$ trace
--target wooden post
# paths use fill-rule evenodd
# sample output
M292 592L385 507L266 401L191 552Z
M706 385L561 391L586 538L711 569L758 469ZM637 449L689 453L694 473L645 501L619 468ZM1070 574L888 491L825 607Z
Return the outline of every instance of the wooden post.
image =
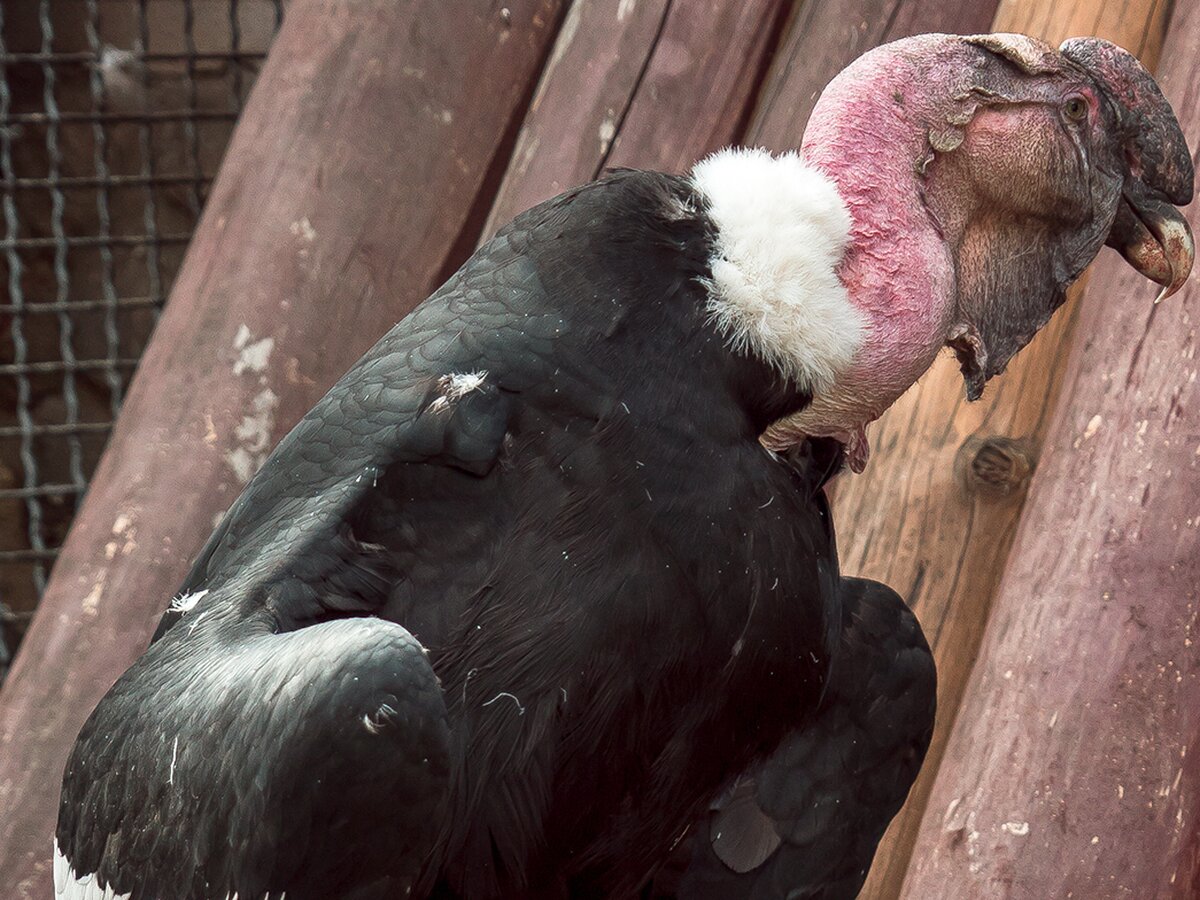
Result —
M471 210L478 205L496 149L516 127L561 17L560 0L512 0L448 5L439 0L294 0L236 133L168 305L138 372L116 428L0 700L0 896L49 897L51 841L63 763L84 718L120 672L139 654L199 545L274 444L340 374L394 322L432 290Z
M1043 456L969 687L925 815L903 896L912 900L975 898L1193 898L1200 895L1200 754L1200 691L1196 624L1200 601L1200 393L1196 349L1200 288L1195 281L1181 294L1154 307L1154 289L1110 253L1098 265L1079 313L1080 338L1067 366L1062 396L1050 419ZM1200 7L1178 2L1164 52L1160 83L1177 110L1192 148L1200 142Z
M834 509L843 568L847 573L880 579L898 590L916 611L933 648L939 668L939 710L934 739L918 782L882 844L863 897L879 900L898 896L937 770L987 624L991 602L1006 566L1030 477L1039 458L1047 425L1061 386L1064 356L1071 345L1082 285L1077 285L1068 303L975 404L966 403L957 364L948 354L869 431L873 457L863 476L838 479ZM1069 36L1095 34L1121 43L1153 67L1165 32L1165 6L1152 0L1080 0L1070 5L1051 0L1002 0L991 30L1023 32L1057 43Z
M748 105L763 76L769 52L790 6L786 0L704 0L701 16L694 5L652 0L634 5L620 0L578 0L568 13L522 129L506 176L484 231L486 237L523 210L570 187L596 178L606 166L626 166L683 172L695 160L738 139Z

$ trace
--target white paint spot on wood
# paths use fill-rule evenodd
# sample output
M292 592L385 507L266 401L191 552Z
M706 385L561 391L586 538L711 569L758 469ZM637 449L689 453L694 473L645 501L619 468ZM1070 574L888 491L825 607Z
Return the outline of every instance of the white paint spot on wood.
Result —
M977 858L978 852L978 847L979 831L969 827L966 836L966 841L968 860L968 870L973 874L978 874L982 869L982 861ZM968 826L973 825L974 813L969 816Z
M578 33L585 4L573 2L560 28L551 54L542 74L538 91L532 102L532 109L536 110L540 102L545 86L551 82L551 76L554 70L564 57Z
M517 155L517 171L522 174L528 171L530 165L534 158L536 153L540 146L540 139L535 135L527 137Z
M234 429L234 436L237 442L236 446L225 453L225 459L240 483L246 484L261 467L268 455L275 422L275 413L279 404L279 397L269 388L264 388L251 400L251 409Z
M238 357L235 362L232 370L234 375L240 375L247 372L256 373L262 373L266 371L275 342L273 337L269 337L253 340L249 328L243 323L239 327L234 339L234 349L238 351Z
M292 234L308 243L312 243L317 238L317 233L308 217L304 217L291 223L289 229Z
M943 819L944 831L957 835L953 840L965 839L966 851L968 858L968 869L973 874L977 874L981 867L981 861L977 859L978 849L979 832L974 828L975 812L966 808L962 803L960 798L955 798L948 806Z
M204 414L205 434L203 439L206 444L210 446L214 446L219 438L215 427L215 423L211 413L206 411Z
M1102 418L1098 413L1090 419L1085 428L1082 437L1084 441L1088 440L1094 436L1102 425Z
M104 550L106 559L111 560L119 553L126 556L131 554L137 549L136 536L137 532L131 514L121 513L115 519L112 529L113 539L106 543Z
M598 136L600 144L600 151L601 155L606 154L616 134L616 118L615 111L609 108L598 130Z
M955 797L948 805L944 815L944 828L948 831L958 831L961 827L961 823L956 819L955 814L962 801L962 797Z
M260 467L255 464L254 456L244 449L239 447L225 454L227 463L233 471L240 484L247 484Z
M89 592L83 599L81 604L83 613L89 617L95 617L98 612L99 603L102 598L107 575L107 570L103 569Z
M1003 823L999 828L1003 831L1018 837L1022 837L1027 836L1030 832L1030 826L1028 822L1020 821L1012 821Z

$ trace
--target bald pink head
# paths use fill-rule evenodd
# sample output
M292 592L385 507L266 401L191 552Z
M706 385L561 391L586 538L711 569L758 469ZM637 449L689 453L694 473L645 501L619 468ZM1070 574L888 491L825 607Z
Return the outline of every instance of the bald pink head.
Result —
M971 400L1047 320L1065 297L1065 291L1108 240L1145 274L1174 291L1190 269L1192 249L1185 222L1173 205L1191 200L1191 160L1175 118L1152 79L1128 53L1096 39L1076 39L1059 50L1022 35L953 36L923 35L880 47L861 57L829 84L814 110L801 144L802 159L834 181L852 216L850 238L839 274L851 300L869 322L863 345L836 385L772 432L772 443L789 443L801 434L833 435L848 441L856 468L866 461L862 430L921 376L943 346L952 346L959 358Z

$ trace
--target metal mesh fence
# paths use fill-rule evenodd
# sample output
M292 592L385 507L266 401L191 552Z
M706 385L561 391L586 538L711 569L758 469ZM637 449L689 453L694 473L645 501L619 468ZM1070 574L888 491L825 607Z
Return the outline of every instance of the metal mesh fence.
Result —
M123 394L175 276L228 139L284 10L282 0L0 0L0 421L0 678L27 624L120 407Z

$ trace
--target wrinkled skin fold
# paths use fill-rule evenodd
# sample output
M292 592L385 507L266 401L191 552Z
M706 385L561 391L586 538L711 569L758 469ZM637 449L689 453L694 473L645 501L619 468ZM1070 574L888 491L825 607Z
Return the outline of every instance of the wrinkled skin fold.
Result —
M1162 286L1158 301L1178 291L1193 268L1194 242L1187 221L1176 207L1192 201L1194 169L1185 139L1173 111L1149 72L1128 51L1098 38L1076 38L1064 42L1058 50L1021 35L988 35L963 39L965 44L1006 64L998 70L991 58L964 67L968 80L957 94L964 106L947 120L966 119L962 143L970 150L974 135L1005 132L999 118L1044 125L1053 114L1059 126L1034 132L1026 153L1045 151L1045 183L1020 184L1005 180L1003 168L994 174L994 190L1004 195L995 216L979 215L987 227L968 228L959 253L959 301L962 321L947 337L960 360L969 399L978 399L987 380L1000 372L1064 301L1066 290L1105 244L1114 247L1140 273ZM946 166L956 174L974 163L993 164L996 157L983 151L978 159L953 160L951 151ZM936 170L930 185L931 207L938 210L939 194ZM1047 208L1044 199L1048 194L1058 201ZM977 233L980 247L971 246Z

